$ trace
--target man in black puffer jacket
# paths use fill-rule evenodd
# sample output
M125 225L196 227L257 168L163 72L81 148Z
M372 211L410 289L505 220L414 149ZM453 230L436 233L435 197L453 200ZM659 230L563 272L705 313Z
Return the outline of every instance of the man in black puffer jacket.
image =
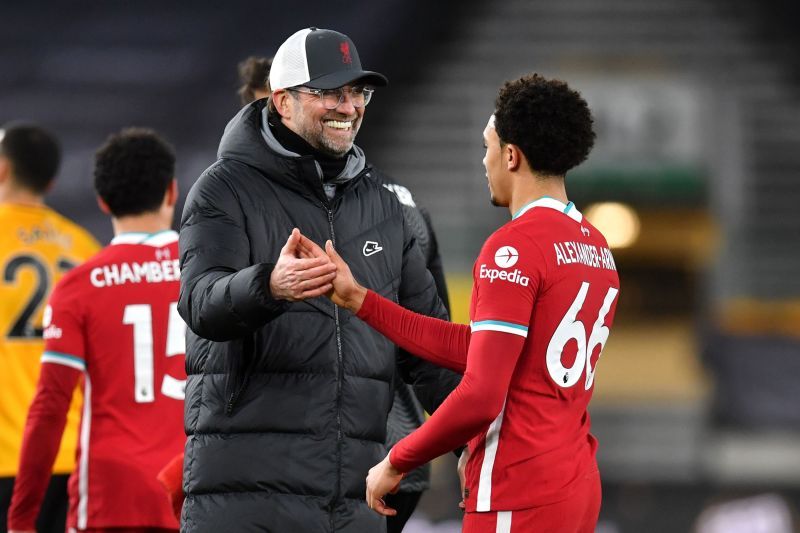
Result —
M443 266L434 229L428 212L416 204L410 191L390 178L377 172L370 173L398 197L403 207L406 222L410 227L426 262L426 266L433 276L440 299L450 315L449 300ZM424 421L423 409L413 392L413 388L400 379L395 379L395 392L391 410L387 420L387 449L419 427ZM397 511L396 515L387 517L387 533L400 533L415 509L424 491L430 487L430 465L426 464L403 477L398 493L385 496L386 504ZM238 92L242 105L247 105L255 100L268 97L271 93L268 80L272 58L252 56L242 61L238 67L241 85Z
M186 430L188 434L184 472L185 500L182 517L184 531L363 532L384 531L384 520L366 507L364 479L369 468L385 455L386 416L392 401L396 363L427 411L434 410L458 382L458 376L408 355L349 313L337 309L325 298L295 301L315 291L325 292L329 278L310 260L296 257L293 227L320 244L332 238L362 284L420 313L446 316L403 209L394 193L385 188L353 141L374 85L386 84L383 75L362 70L354 44L345 35L327 30L305 29L291 36L277 52L271 75L273 97L247 105L229 124L219 147L219 160L202 174L190 192L181 221L182 284L179 309L191 330L187 337Z

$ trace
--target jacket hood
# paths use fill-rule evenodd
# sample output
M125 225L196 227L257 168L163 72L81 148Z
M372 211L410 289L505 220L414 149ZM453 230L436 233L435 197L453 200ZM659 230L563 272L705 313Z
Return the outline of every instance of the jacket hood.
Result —
M312 156L302 156L286 149L277 141L267 123L268 99L260 99L242 108L227 124L218 148L218 158L233 159L258 169L272 179L280 177L317 184L314 189L321 188L322 170ZM333 181L338 184L344 183L360 174L366 166L365 153L357 146L353 144L353 148L347 155L348 160L342 173Z

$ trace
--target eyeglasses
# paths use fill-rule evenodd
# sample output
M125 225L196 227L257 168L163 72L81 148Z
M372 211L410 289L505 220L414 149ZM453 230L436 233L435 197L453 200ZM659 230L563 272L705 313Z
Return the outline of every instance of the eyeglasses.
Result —
M335 109L344 101L344 97L346 90L344 87L322 90L301 86L294 88L287 88L286 90L298 93L313 95L317 96L322 102L324 107L329 110ZM348 90L352 105L357 108L365 107L370 102L374 89L370 87L362 86L354 86Z

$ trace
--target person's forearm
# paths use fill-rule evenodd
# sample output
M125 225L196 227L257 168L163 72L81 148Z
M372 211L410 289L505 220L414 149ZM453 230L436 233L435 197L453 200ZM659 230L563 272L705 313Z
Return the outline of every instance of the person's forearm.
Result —
M269 292L269 276L274 265L265 263L254 265L234 273L218 272L206 272L192 280L190 271L182 280L182 289L179 304L179 311L189 327L199 336L216 341L225 341L239 338L257 329L284 312L289 302L274 300Z
M399 442L391 451L390 463L404 473L462 445L481 431L485 430L497 417L502 410L512 376L524 343L524 338L497 332L480 332L472 341L468 366L461 383L428 420L417 430Z
M224 169L218 168L203 174L188 196L182 217L179 243L181 271L181 287L178 308L181 316L192 331L203 338L216 341L229 341L248 335L285 311L288 305L285 301L276 301L270 293L269 280L275 265L268 263L251 264L252 252L250 238L245 226L246 219L236 193L228 180L230 176Z
M54 364L43 364L36 394L29 410L23 440L18 472L15 480L12 500L8 512L8 528L16 530L33 530L51 475L52 468L57 455L73 391L81 374L77 370Z
M371 291L367 291L364 299L356 315L400 347L433 363L460 373L464 373L471 336L469 326L449 322L415 313Z

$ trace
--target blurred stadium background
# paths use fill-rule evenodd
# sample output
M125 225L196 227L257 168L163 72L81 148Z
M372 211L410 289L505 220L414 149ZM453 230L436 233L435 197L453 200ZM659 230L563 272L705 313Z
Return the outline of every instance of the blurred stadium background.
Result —
M311 25L346 32L357 44L364 65L388 75L391 85L372 100L358 141L373 162L406 184L433 216L448 277L455 320L466 321L471 264L486 236L507 219L507 212L488 205L480 136L501 82L531 71L565 79L585 95L596 117L598 141L590 160L567 178L571 199L613 240L623 285L616 323L600 364L592 413L605 487L599 533L787 533L796 530L800 497L800 219L794 206L800 199L800 7L790 0L464 0L458 3L403 0L292 3L227 1L161 2L5 2L0 17L0 121L31 119L56 130L64 144L65 162L49 203L108 242L111 226L95 206L91 186L91 155L109 133L130 125L155 127L176 146L182 193L213 160L224 124L238 110L236 64L247 55L270 55L294 30ZM435 464L435 480L407 531L458 531L457 486L453 461L448 457Z

